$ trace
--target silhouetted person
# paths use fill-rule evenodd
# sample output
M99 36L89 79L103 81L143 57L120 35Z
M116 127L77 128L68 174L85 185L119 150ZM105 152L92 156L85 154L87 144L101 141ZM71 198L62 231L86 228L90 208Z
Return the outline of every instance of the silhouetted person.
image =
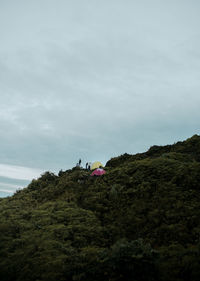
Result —
M79 159L79 167L81 164L81 159Z
M88 168L88 161L86 164L86 171Z

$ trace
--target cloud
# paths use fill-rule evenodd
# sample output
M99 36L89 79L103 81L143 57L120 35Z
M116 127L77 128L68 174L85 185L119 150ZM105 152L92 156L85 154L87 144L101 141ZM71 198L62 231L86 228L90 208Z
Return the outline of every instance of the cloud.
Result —
M22 187L17 186L19 185L14 185L10 184L0 183L0 192L3 192L13 194L17 189L21 189Z
M10 165L4 164L0 164L0 177L5 177L15 179L26 180L30 180L34 178L38 178L42 172L42 171L38 169L34 169L20 166Z
M103 1L99 3L95 1L45 1L13 1L11 6L2 1L0 5L0 31L1 37L0 60L0 155L2 163L6 163L9 167L3 164L1 175L13 177L25 177L29 179L38 175L38 171L71 168L80 157L86 162L91 159L106 161L111 157L126 152L133 153L147 149L151 144L164 144L188 137L199 131L198 121L200 117L198 106L200 101L199 90L200 85L199 74L200 59L199 50L199 3L184 1L169 2L157 1Z

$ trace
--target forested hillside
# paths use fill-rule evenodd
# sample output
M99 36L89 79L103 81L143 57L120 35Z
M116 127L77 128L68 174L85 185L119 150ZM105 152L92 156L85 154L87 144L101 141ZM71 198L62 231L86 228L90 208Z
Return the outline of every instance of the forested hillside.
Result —
M108 161L105 168L106 174L100 177L91 177L89 171L77 167L66 171L60 171L57 176L48 171L37 180L33 180L27 188L16 192L13 196L0 200L0 281L119 281L123 280L132 281L178 281L182 280L200 281L200 136L196 135L186 141L166 146L154 146L144 153L133 155L125 154Z

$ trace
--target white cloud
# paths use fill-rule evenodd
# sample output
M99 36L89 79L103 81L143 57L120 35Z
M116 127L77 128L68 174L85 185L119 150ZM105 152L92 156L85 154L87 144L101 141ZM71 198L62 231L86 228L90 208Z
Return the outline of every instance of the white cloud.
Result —
M10 165L4 164L0 164L0 176L3 177L15 179L28 180L30 180L34 178L37 178L41 175L42 171L38 169L34 169L20 166Z
M9 194L13 194L13 191L8 189L5 189L0 187L0 192L4 192Z

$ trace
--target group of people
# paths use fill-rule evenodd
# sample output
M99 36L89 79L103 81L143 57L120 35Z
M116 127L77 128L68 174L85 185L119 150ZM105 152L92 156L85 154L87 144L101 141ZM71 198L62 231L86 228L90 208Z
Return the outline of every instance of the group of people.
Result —
M86 170L90 170L91 168L91 162L87 162L85 168ZM77 167L81 167L81 162L82 162L80 158L78 162L76 165Z
M89 170L91 169L91 162L88 163L87 161L86 165L86 169Z

